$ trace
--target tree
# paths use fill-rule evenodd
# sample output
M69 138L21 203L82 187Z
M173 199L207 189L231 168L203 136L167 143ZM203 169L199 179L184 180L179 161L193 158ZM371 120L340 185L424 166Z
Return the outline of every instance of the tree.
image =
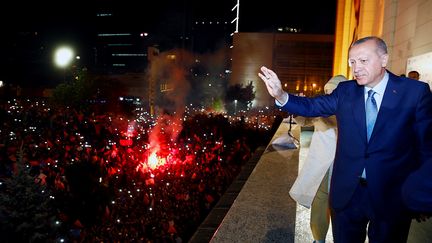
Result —
M16 172L10 177L5 179L0 185L0 233L2 242L54 242L55 238L56 230L55 211L48 191L40 185L35 183L34 179L28 172L24 164L23 157L23 150L21 145L18 157Z
M77 107L81 106L88 107L88 100L94 100L117 101L119 95L123 95L125 93L125 89L118 80L103 76L90 75L85 69L74 74L75 79L71 82L65 82L58 85L54 90L51 100L53 104L67 106L72 106Z
M54 89L52 99L53 103L58 105L71 106L76 106L81 104L85 101L92 97L92 96L96 91L93 84L92 80L88 78L87 73L83 70L74 75L75 79L70 82L65 82L60 84Z
M249 109L251 105L253 100L255 99L255 95L253 83L251 80L245 87L241 84L235 84L228 87L227 92L225 98L225 104L229 112L233 112L234 110L234 113L240 110L244 110Z

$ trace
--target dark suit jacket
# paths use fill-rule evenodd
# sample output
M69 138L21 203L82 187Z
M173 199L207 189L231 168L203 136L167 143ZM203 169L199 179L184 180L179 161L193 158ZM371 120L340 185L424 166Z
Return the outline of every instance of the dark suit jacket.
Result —
M411 174L405 182L402 189L402 195L406 205L413 211L419 213L426 214L432 216L432 163L424 163L422 167L418 170Z
M389 72L389 79L380 108L372 135L368 144L366 134L365 109L364 87L357 84L355 80L340 83L336 89L331 94L313 98L307 98L290 95L287 103L281 109L301 116L325 116L336 115L338 124L338 139L330 191L330 206L337 211L345 208L359 183L359 177L366 168L367 183L372 205L379 217L388 219L392 219L400 214L408 215L408 210L402 199L401 188L407 177L423 163L432 163L432 96L429 87L426 83L396 76Z

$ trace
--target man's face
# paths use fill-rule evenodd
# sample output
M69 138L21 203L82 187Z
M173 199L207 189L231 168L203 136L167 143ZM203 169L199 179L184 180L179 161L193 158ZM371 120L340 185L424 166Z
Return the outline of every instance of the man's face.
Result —
M375 40L368 40L368 41L352 46L349 52L349 57L348 61L350 66L352 70L353 75L359 85L364 85L369 87L373 87L380 82L384 75L388 59L388 55L380 52L377 47Z
M408 77L412 79L419 80L419 74L415 72L409 72L408 75Z

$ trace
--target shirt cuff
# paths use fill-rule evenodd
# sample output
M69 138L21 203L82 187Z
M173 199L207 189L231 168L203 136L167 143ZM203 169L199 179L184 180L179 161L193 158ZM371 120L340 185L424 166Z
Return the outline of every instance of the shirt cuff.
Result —
M285 102L284 103L280 103L276 98L275 101L275 102L277 106L282 107L288 102L289 98L288 92L287 94L285 91L286 97L287 97Z

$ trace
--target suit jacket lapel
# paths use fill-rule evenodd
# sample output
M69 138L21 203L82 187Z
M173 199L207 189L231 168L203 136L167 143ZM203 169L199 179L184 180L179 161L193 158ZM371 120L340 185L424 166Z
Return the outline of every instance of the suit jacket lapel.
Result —
M353 117L354 117L355 124L358 129L356 129L359 133L363 140L367 142L366 125L365 107L364 92L364 86L357 85L357 87L354 92L355 92L353 99L352 106Z
M401 98L401 91L399 85L398 79L394 74L389 73L389 80L383 96L383 98L377 117L375 124L369 143L373 140L377 133L379 135L379 131L384 128L386 122L391 121L391 117L388 117L391 111L396 108L396 106L399 102Z

